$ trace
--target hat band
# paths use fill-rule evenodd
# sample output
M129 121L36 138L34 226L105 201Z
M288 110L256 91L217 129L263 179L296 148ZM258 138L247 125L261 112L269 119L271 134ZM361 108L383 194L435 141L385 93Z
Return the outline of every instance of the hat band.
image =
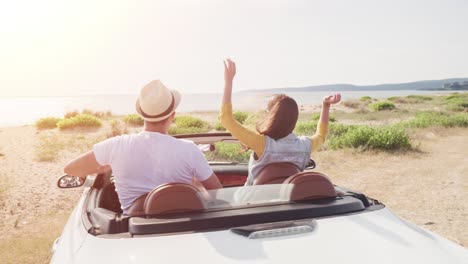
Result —
M137 107L141 115L146 118L152 118L150 119L163 117L171 113L173 110L175 102L174 97L171 92L171 94L172 100L170 105L163 113L156 115L149 115L145 113L142 109L140 105L139 98L138 100Z

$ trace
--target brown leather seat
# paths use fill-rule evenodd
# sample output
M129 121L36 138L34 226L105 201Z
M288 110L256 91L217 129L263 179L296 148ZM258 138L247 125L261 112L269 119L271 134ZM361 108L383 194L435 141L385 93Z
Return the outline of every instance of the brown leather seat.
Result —
M327 176L323 174L316 172L303 172L291 176L284 181L284 184L291 184L292 189L290 192L290 200L295 201L323 198L335 198L337 194L333 185Z
M114 183L110 183L105 186L99 190L96 198L97 202L97 206L96 207L104 208L116 213L122 213L121 206L120 202L119 201L117 192L116 192Z
M299 168L295 165L291 163L281 162L283 163L274 163L266 165L257 175L254 180L252 185L273 184L278 184L282 183L289 177L300 172Z
M203 210L205 208L204 201L198 189L190 184L178 183L167 183L159 186L148 194L144 203L144 214L148 215L152 215L168 213L186 212Z
M146 198L148 195L148 193L141 196L134 201L130 207L128 211L128 215L135 216L141 216L145 214L144 209L144 205Z

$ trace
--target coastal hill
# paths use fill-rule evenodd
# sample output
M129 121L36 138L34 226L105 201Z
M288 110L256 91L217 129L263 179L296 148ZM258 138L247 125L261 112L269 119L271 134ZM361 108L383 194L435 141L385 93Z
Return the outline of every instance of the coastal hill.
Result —
M283 92L297 92L320 91L365 91L388 90L468 90L468 78L450 78L452 79L434 80L428 80L404 83L390 84L368 85L337 84L320 85L301 87L295 87L273 88L266 89L244 90L243 92Z

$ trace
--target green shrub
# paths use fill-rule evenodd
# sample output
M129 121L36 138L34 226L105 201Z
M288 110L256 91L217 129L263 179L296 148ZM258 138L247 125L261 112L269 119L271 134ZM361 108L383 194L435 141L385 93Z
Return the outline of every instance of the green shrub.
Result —
M142 126L144 124L144 120L137 114L128 114L130 115L126 115L124 118L125 123L132 126Z
M370 101L373 99L369 96L363 96L358 100L363 101Z
M295 129L294 128L294 133L298 135L312 135L315 133L317 126L317 122L311 121L301 121L297 123Z
M96 117L92 115L85 114L81 114L74 117L60 120L57 124L57 127L61 130L63 130L75 128L97 128L102 126L102 124L100 120Z
M446 97L445 100L450 100L456 98L461 98L461 95L458 93L452 93L452 94Z
M405 130L401 128L395 127L384 127L377 129L376 133L372 135L369 141L369 147L375 149L388 150L409 149L411 146L409 137Z
M221 124L222 123L218 121L215 125L215 127L214 125L215 130L222 131L226 131L226 128Z
M446 97L445 99L446 109L450 111L468 111L468 93L463 93L465 94L454 94Z
M395 103L408 104L421 103L425 101L432 100L433 100L433 97L428 96L416 95L409 95L404 98L402 97L395 96L387 98L387 100Z
M316 121L318 121L320 119L320 115L322 114L318 113L315 113L313 114L312 115L312 119ZM332 122L336 122L336 119L334 115L329 115L329 121Z
M207 126L208 124L207 122L202 120L202 119L190 116L179 116L175 118L175 123L177 127L182 128L202 128Z
M233 115L234 119L238 121L239 123L244 124L245 120L249 117L249 113L245 112L237 111L232 113L234 114Z
M430 96L418 95L408 95L407 98L420 100L425 101L433 100L434 99Z
M378 102L370 104L369 105L370 108L375 111L390 110L391 110L395 109L395 105L393 103L386 101L380 101L382 102Z
M317 122L311 121L301 121L296 124L296 126L293 132L297 135L314 135L316 131L317 127ZM329 126L328 138L329 137L339 136L354 126L341 124L335 123L331 123Z
M410 103L411 99L410 101L409 99L395 96L394 97L390 97L386 100L396 103L405 104Z
M208 132L211 128L209 123L199 118L194 117L190 116L178 116L175 120L175 124L169 128L169 134L175 135L176 134L190 134Z
M419 128L425 128L434 126L453 127L468 127L468 113L462 113L449 115L448 113L442 112L421 112L416 114L415 118L407 122L402 123L403 126Z
M355 128L357 126L353 125L337 124L330 124L329 129L329 133L328 133L330 138L335 138L340 137L346 133L350 130Z
M112 116L112 112L110 111L95 111L88 109L83 109L82 114L92 115L99 118L109 117Z
M410 146L410 139L403 127L393 126L376 127L376 128L364 125L348 125L335 123L330 125L326 143L333 149L346 148L355 148L372 149L387 150L408 149ZM294 132L298 135L313 135L316 130L316 123L312 122L299 122Z
M426 128L432 126L437 126L441 125L442 121L440 120L446 119L449 117L447 113L439 112L420 112L415 115L415 118L406 123L407 125L411 127L422 128Z
M411 147L409 137L403 128L397 127L378 127L376 128L368 126L349 126L347 127L342 127L340 130L341 135L334 135L329 141L329 146L333 149L350 147L355 148L390 150L403 150Z
M451 116L445 125L447 126L454 127L468 127L468 113L462 113L458 114Z
M211 161L223 161L248 162L250 155L251 151L245 151L240 144L234 143L221 142L217 142L215 145L215 151L206 154L206 158Z
M36 124L35 124L38 129L53 129L57 127L57 123L61 120L60 118L52 117L45 117L47 118L42 118L36 121Z
M251 116L250 113L246 112L235 111L237 112L233 112L233 118L241 124L243 124L248 120L252 117ZM219 131L226 131L226 129L219 121L215 124L214 128Z
M352 128L353 129L348 128L343 131L341 135L336 135L331 139L329 143L330 147L335 148L353 147L355 148L365 146L367 146L370 139L375 130L368 126L360 126Z

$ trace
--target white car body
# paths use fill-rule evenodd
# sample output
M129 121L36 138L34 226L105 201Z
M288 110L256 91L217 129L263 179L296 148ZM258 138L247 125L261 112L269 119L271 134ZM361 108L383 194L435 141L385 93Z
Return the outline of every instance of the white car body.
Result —
M51 263L170 263L302 263L370 264L381 263L468 264L468 250L463 247L424 229L407 222L394 215L389 209L382 205L377 209L333 216L317 217L315 228L311 231L298 234L253 239L234 233L229 229L192 232L179 232L163 234L133 235L129 233L92 235L83 223L83 211L87 195L92 187L87 183L85 190L63 231L61 237L54 243Z

